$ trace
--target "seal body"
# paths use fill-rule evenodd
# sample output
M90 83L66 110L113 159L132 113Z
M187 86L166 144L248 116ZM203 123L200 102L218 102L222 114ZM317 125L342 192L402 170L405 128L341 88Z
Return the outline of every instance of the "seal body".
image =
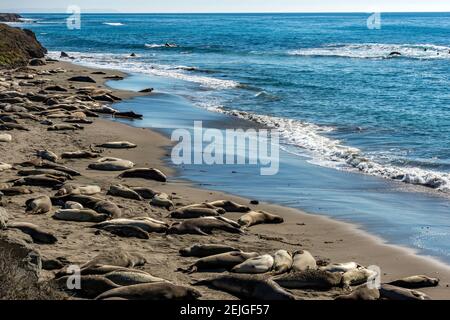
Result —
M248 259L253 258L258 256L258 254L254 252L246 253L247 252L234 251L215 255L202 258L198 260L192 265L186 269L178 269L181 271L192 273L197 271L212 270L218 270L216 269L225 270L229 270Z
M52 204L51 199L47 196L41 196L36 198L27 200L26 203L27 211L33 214L43 214L49 212L52 208Z
M104 221L109 218L107 214L100 214L93 210L89 209L59 209L53 216L54 219L59 220L69 221L82 222L99 222Z
M259 224L274 224L283 223L284 221L282 217L272 214L268 213L264 211L251 211L239 218L238 223L243 226L248 227Z
M264 273L268 272L272 269L274 262L274 258L270 255L266 254L266 255L259 256L254 258L250 258L238 265L234 267L231 271L237 273L247 273L251 274Z
M165 182L168 180L167 179L166 175L159 170L154 168L137 168L135 169L131 169L124 172L118 177L123 178L140 178L149 180L153 180L161 182Z
M162 233L166 232L168 227L165 223L159 223L151 219L142 218L140 219L115 219L107 221L92 226L99 229L107 229L111 230L115 227L126 227L126 226L139 228L143 230L148 233L152 233L153 232L158 233Z
M241 205L232 201L226 200L216 200L218 201L209 202L210 205L224 209L227 212L249 212L250 208L246 206Z
M311 254L309 251L304 250L300 250L300 251L295 252L293 257L292 270L295 271L304 271L310 269L315 269L317 268L317 264L315 259Z
M431 300L431 298L425 294L419 291L407 289L402 288L391 285L385 284L383 284L380 289L380 296L383 298L390 300Z
M310 289L327 290L331 288L340 286L342 277L340 273L331 273L326 271L318 270L312 270L310 269L305 271L299 272L293 272L279 276L275 277L273 280L283 287L293 289Z
M433 278L423 275L415 275L417 276L412 276L397 280L389 283L391 285L404 288L413 289L428 287L434 287L439 285L439 279L435 278Z
M292 256L288 251L284 250L278 250L274 255L274 259L273 272L276 274L281 274L287 272L291 269L293 262Z
M235 227L228 223L217 219L201 218L197 218L193 219L190 219L172 224L168 231L169 234L193 234L208 235L208 233L212 233L213 230L221 230L232 233L243 233L240 229Z
M179 250L180 255L187 257L198 257L200 258L234 251L241 251L234 247L225 245L217 244L194 244L192 247L184 248Z
M354 290L351 294L345 295L341 295L335 298L335 300L348 300L363 301L367 301L378 300L380 297L380 293L378 289L374 288L368 288L367 285L362 285Z
M8 228L18 229L24 233L30 235L34 242L42 244L53 244L57 242L57 238L52 234L43 230L39 227L38 226L31 223L19 222L12 222L8 223Z
M114 185L110 186L108 193L110 195L111 195L140 201L144 199L135 191L129 188L119 184L120 185Z

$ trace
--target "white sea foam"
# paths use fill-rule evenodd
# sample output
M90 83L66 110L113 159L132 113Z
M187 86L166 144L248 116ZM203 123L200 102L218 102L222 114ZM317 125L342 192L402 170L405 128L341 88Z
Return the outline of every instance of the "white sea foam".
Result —
M338 140L327 137L326 134L334 130L332 127L319 126L314 124L291 119L256 114L242 111L225 109L220 106L215 106L199 103L200 106L212 111L234 116L259 123L278 130L282 138L285 143L299 147L305 150L307 155L311 157L311 163L323 166L355 171L357 171L367 174L400 181L411 184L420 185L433 188L445 192L450 192L450 173L427 170L419 168L401 167L385 164L378 163L374 157L365 155L361 150L344 145Z
M334 44L316 48L307 48L289 51L289 55L302 56L340 57L367 59L375 59L398 58L400 57L416 59L450 59L450 47L430 44L389 44L367 43L365 44ZM401 54L401 56L390 56L392 52L397 52Z
M102 24L106 25L113 26L124 26L124 24L119 22L105 22Z
M166 45L164 44L147 44L146 42L145 47L150 48L157 48L166 47Z

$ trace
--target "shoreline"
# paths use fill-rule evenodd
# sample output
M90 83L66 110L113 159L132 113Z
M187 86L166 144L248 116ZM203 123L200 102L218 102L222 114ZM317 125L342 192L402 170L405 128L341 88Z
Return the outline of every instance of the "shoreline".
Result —
M161 239L159 235L149 240L136 240L131 243L126 239L111 237L103 234L97 237L92 233L84 234L85 230L72 223L68 223L77 231L67 236L72 243L63 242L54 248L45 246L39 249L47 256L56 257L63 252L72 262L83 262L94 256L99 250L107 248L115 244L128 250L142 250L151 256L152 262L143 268L156 276L164 277L178 283L188 284L190 280L204 278L205 273L195 274L191 277L175 272L176 267L185 266L194 260L178 257L177 252L179 245L192 244L193 241L206 241L236 243L246 251L273 252L277 249L295 250L304 249L309 250L316 258L334 262L355 261L364 265L379 265L382 271L382 282L394 280L400 277L421 274L441 278L440 287L420 289L435 299L450 299L450 267L434 258L419 256L411 249L384 243L382 239L369 234L356 225L321 216L310 214L300 210L267 203L262 203L254 208L278 214L286 220L282 225L260 225L250 228L249 234L237 239L226 235L216 234L207 237L195 236L171 236ZM163 158L171 140L154 130L138 128L109 119L98 118L93 125L87 125L83 131L71 133L61 141L47 141L57 145L53 147L73 149L73 145L65 144L71 139L81 146L104 141L127 140L139 145L137 149L107 151L104 156L116 156L136 162L138 167L150 165L161 169L171 177L177 171L170 167ZM151 182L150 185L161 191L181 198L175 201L185 204L223 199L229 199L247 205L249 199L197 187L190 182L174 178L174 182L171 178L168 183ZM74 161L69 165L83 173L83 180L95 181L103 187L110 184L116 173L86 171L86 165L90 160ZM85 71L91 73L100 70L108 74L125 74L116 70L90 68L65 62L57 62L43 67L36 67L37 70L59 66L75 74ZM230 295L201 287L205 299L233 299ZM43 225L48 223L48 217L24 217L15 203L14 216L23 219L30 219ZM129 200L123 201L115 197L113 201L121 201L122 206L129 210L128 214L132 215L134 210L139 211L141 206ZM327 293L297 293L301 298L325 299L333 297ZM114 94L124 99L132 98L141 94L112 89ZM149 207L145 211L161 218L165 218L164 212ZM62 78L68 78L68 74L60 74L58 83L64 86L68 84ZM96 86L105 87L105 80L98 77ZM227 213L226 217L236 219L242 214ZM98 245L93 252L89 252L91 240ZM166 252L155 250L149 253L148 248L167 248ZM55 229L59 233L69 232L67 228ZM17 157L17 153L11 152L8 158Z

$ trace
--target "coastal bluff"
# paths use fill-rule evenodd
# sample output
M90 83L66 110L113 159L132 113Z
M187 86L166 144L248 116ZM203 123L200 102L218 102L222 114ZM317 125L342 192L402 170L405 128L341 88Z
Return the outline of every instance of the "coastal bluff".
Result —
M20 22L22 18L19 14L11 13L0 13L0 22Z
M14 28L0 23L0 68L4 69L25 66L28 64L29 59L38 58L43 58L47 51L39 42L36 38L35 34L31 31L26 29Z

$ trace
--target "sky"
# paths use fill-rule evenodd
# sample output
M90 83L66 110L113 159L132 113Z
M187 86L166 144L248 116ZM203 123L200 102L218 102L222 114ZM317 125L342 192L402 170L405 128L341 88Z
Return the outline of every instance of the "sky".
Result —
M66 8L71 5L78 5L82 12L119 12L168 13L173 12L177 13L208 12L411 12L438 12L443 11L450 12L450 0L430 0L426 1L406 0L283 0L264 1L260 0L41 0L37 1L27 0L0 0L0 12L16 12L20 13L33 12L66 12Z

